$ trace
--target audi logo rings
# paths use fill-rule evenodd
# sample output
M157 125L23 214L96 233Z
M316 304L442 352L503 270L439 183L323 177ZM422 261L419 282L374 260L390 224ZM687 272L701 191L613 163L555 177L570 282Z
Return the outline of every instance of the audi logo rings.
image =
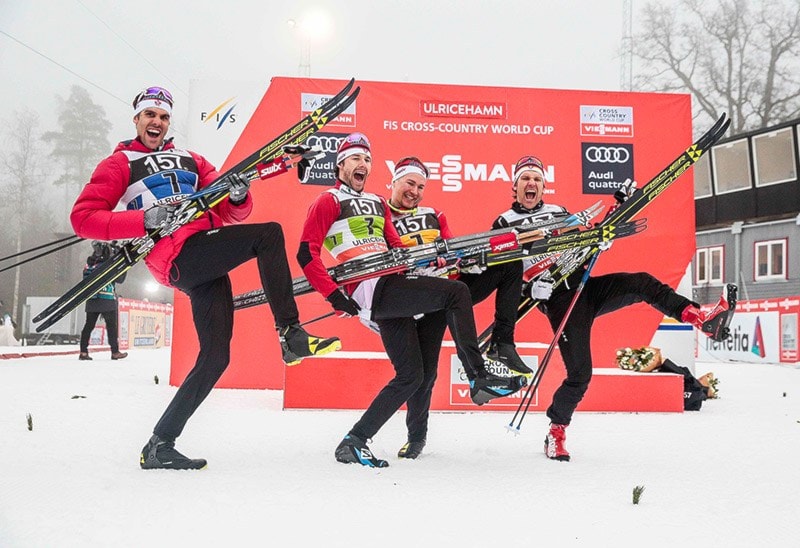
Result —
M341 141L343 140L345 136L321 135L313 135L307 139L306 144L310 146L316 146L326 153L331 153L335 154Z
M630 159L630 151L624 147L604 146L590 146L585 151L585 159L594 163L627 163Z

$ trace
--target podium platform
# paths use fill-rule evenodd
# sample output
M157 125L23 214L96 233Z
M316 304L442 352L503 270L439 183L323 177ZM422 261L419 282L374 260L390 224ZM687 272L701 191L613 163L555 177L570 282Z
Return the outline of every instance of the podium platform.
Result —
M393 368L384 352L338 352L326 357L305 358L301 366L285 368L284 409L365 409L380 390L394 375ZM615 367L595 367L590 387L577 410L593 412L683 412L683 377L678 375L665 373L642 373L625 371ZM452 342L445 342L440 355L438 375L432 396L431 411L515 411L525 390L509 397L496 399L482 406L474 405L469 396L469 386ZM565 376L563 361L556 349L551 359L530 407L529 411L545 411L555 391ZM518 345L518 353L535 372L546 350L546 345L532 344Z

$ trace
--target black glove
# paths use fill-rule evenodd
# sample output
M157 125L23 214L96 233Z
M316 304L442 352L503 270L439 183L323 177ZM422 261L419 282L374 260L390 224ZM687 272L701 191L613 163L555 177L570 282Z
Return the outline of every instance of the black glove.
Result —
M354 316L358 316L360 309L359 305L351 298L338 290L336 290L326 298L331 304L333 308L337 311L339 316L344 318Z
M244 175L239 173L231 173L224 178L224 180L228 181L230 190L229 199L232 204L237 205L241 205L246 199L251 183L249 179Z
M146 210L144 216L144 225L145 229L150 230L159 228L168 224L174 220L176 207L174 206L167 205L165 206L154 206Z

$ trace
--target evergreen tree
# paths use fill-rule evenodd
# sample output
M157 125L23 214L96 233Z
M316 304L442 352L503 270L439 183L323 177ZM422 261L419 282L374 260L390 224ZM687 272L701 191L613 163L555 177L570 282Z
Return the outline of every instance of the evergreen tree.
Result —
M61 130L45 132L42 139L51 146L50 155L58 161L57 165L63 170L54 183L63 187L64 193L65 228L68 226L68 214L79 192L88 181L97 163L111 152L108 136L112 126L106 117L105 109L93 102L89 93L82 87L74 85L67 100L57 96L59 104L58 124Z

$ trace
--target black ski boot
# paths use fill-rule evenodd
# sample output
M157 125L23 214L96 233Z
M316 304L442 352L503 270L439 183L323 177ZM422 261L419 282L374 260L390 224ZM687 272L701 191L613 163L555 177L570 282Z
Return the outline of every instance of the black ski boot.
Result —
M386 461L375 457L367 446L367 442L358 437L348 433L336 448L336 460L348 464L354 463L373 468L386 468L390 464Z
M202 469L206 467L207 463L206 459L190 459L174 449L174 441L167 441L163 440L156 435L153 435L143 449L140 458L140 465L142 469L162 469L191 470Z
M737 301L737 296L738 290L736 285L732 284L727 284L719 301L709 313L703 313L697 304L688 305L681 313L681 321L689 323L715 341L722 341L728 338L730 331L729 326L734 314Z
M527 378L521 375L506 377L499 376L489 372L484 368L475 379L470 379L470 393L472 401L477 405L482 405L493 399L510 395L515 393L527 385Z
M528 367L519 356L515 348L514 344L508 343L495 343L493 342L487 352L486 357L490 359L501 363L507 367L511 372L524 376L530 380L533 376L533 370Z
M426 444L425 440L420 441L409 441L400 449L398 453L398 457L402 458L411 459L416 459L422 452Z
M713 341L722 341L728 338L730 333L729 326L734 315L737 301L738 287L733 284L727 284L725 289L717 304L703 319L701 330L709 336Z
M357 463L364 466L381 468L388 467L389 463L384 460L376 458L366 444L365 440L351 434L347 434L337 447L335 451L335 457L338 462L345 463Z
M323 355L341 349L341 343L338 337L333 337L325 339L308 334L299 324L294 324L277 328L282 350L282 357L285 364L290 366L298 364L305 357Z

